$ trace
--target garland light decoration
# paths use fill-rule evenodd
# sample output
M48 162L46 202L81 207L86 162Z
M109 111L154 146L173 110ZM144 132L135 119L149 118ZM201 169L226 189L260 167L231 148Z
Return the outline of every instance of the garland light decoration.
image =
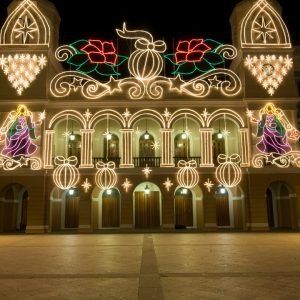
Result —
M187 162L181 159L178 163L178 167L180 168L177 174L177 180L180 186L189 189L191 189L196 186L199 182L199 175L196 169L197 167L197 161L193 160Z
M44 68L47 64L47 59L42 53L40 56L28 54L22 53L24 54L15 54L14 56L10 55L6 56L2 55L0 58L0 66L4 73L7 77L13 88L17 91L18 95L22 95L23 91L29 87L31 83L35 80L37 76Z
M242 171L239 165L239 164L241 160L240 156L238 154L234 154L230 156L224 155L225 154L220 154L217 159L219 165L216 170L215 174L218 181L221 184L225 187L231 188L236 186L241 182L242 176Z
M102 189L105 190L113 188L116 185L117 181L117 175L114 169L115 169L115 163L111 161L107 163L99 162L95 165L98 170L95 176L95 181L97 186Z
M162 70L163 66L163 60L161 56L166 50L166 45L164 41L160 40L154 41L153 37L150 33L146 31L140 30L129 31L126 27L126 23L124 22L122 30L118 29L116 30L118 35L122 38L128 39L132 39L136 40L134 45L137 50L133 52L130 56L128 63L128 68L131 74L136 78L140 80L150 80L154 78L160 74Z
M273 96L275 92L282 83L285 77L291 69L293 65L293 60L287 54L285 57L281 56L277 57L276 55L261 55L260 57L248 55L245 59L244 63L250 72L257 80L261 84L264 89L266 89L269 95Z
M78 161L77 157L73 156L69 157L70 158L65 158L62 156L57 156L54 161L55 165L57 166L53 172L53 178L55 185L59 188L63 190L67 190L76 186L79 180L80 175L78 170L76 167Z

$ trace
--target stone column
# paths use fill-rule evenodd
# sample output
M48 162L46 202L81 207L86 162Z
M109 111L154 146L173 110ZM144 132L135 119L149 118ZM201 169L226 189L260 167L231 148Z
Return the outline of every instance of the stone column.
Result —
M213 129L211 128L201 128L199 129L200 135L200 144L201 162L200 167L214 167L213 160L212 138L213 133Z
M120 131L122 135L122 142L121 157L121 161L120 168L132 168L134 167L133 160L132 148L133 144L133 134L134 130L132 129L120 129Z
M93 163L92 154L92 144L93 134L95 130L93 129L82 129L80 130L81 136L81 163L79 167L80 168L92 168L94 167Z
M173 140L172 136L173 132L173 129L162 129L160 130L161 134L161 138L162 142L161 149L161 167L174 167L173 154Z

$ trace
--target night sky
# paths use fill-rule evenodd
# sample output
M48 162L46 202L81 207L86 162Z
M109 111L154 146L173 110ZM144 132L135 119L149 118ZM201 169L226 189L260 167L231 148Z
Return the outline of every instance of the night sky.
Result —
M124 4L119 4L120 1L102 0L95 6L96 0L89 0L81 1L80 5L75 2L68 0L52 0L61 15L60 44L65 44L83 38L93 38L113 40L118 39L114 28L121 28L123 22L126 21L128 29L145 29L153 34L155 39L165 39L167 43L175 42L181 39L200 38L213 38L221 42L231 42L231 30L229 22L229 18L234 7L240 0L224 0L206 1L202 0L192 1L182 1L181 5L176 4L172 1L152 0L147 1L141 0L137 2L133 1L121 1ZM300 14L297 8L299 1L293 0L277 0L283 6L283 17L290 31L291 37L294 44L300 44L300 31L298 30L300 23ZM2 25L6 16L6 7L12 0L0 0L0 24Z

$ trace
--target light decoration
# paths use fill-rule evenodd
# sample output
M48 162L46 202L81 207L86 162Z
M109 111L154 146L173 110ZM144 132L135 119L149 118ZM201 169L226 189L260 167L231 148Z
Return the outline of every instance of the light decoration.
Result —
M204 119L206 121L210 114L208 112L206 107L203 111L203 113L201 115Z
M81 185L85 191L86 194L91 187L92 186L87 177L85 180Z
M150 174L152 171L153 170L149 168L147 164L146 165L146 166L142 171L144 174L146 178L148 178Z
M13 88L17 91L18 95L22 95L23 91L28 88L33 81L37 78L37 76L43 69L47 64L47 59L42 53L40 56L23 53L23 54L8 55L7 57L2 54L0 58L0 65L4 73L7 77Z
M33 1L29 0L23 0L12 12L8 17L3 26L0 33L0 44L5 45L45 45L49 46L50 40L50 26L46 18L41 12Z
M53 180L56 186L61 189L63 190L67 190L76 186L78 182L80 177L78 169L76 167L78 161L77 157L73 156L66 158L62 156L59 156L55 157L54 162L57 167L54 169L53 174Z
M88 123L88 121L89 121L93 114L91 113L89 109L87 109L83 115Z
M142 30L129 31L124 22L123 29L117 29L118 35L123 38L136 40L134 44L136 50L129 56L128 67L130 73L133 77L118 79L111 77L108 82L101 82L90 76L99 69L95 66L100 63L97 59L101 57L101 63L103 68L102 58L104 54L95 49L96 45L101 44L95 40L81 40L69 45L59 47L55 54L57 60L65 61L74 65L77 71L67 71L57 74L50 83L50 89L53 97L67 97L72 92L81 91L81 96L87 99L99 99L103 97L123 93L127 94L129 98L134 100L147 98L152 99L160 99L167 93L186 95L197 98L203 98L208 96L213 88L224 96L229 97L236 97L241 92L241 82L237 74L230 70L216 67L221 65L225 59L234 59L237 54L236 48L230 45L224 45L212 40L195 39L190 41L182 41L178 47L178 54L169 54L164 58L178 65L176 71L179 75L174 78L160 75L163 68L163 59L161 55L167 49L164 41L154 41L153 37L149 32ZM180 78L179 73L192 75L191 68L201 73L198 77L185 81ZM115 60L115 52L111 51L111 56L109 60ZM97 47L104 48L104 41L101 46ZM110 45L110 50L115 49ZM82 48L87 51L82 53ZM86 63L89 67L85 69Z
M135 130L136 131L134 131L137 136L140 136L141 134L141 132L139 128L137 126Z
M122 114L125 120L128 121L129 117L130 119L131 114L129 110L128 109L127 107L125 111L123 114Z
M128 179L127 177L122 185L123 189L124 188L126 192L127 193L130 188L132 185L132 184Z
M174 184L173 183L169 178L168 176L166 180L163 184L165 187L168 193L170 190L170 189Z
M266 89L269 95L273 96L275 92L282 83L285 77L293 66L293 60L287 54L285 57L281 56L271 55L252 56L248 55L245 59L244 63L250 72L257 80L261 84L264 89Z
M211 190L214 185L214 183L208 178L206 182L204 184L205 187L207 188L208 192L211 192Z
M0 156L0 167L2 166L6 170L13 170L19 167L28 166L30 161L30 169L36 170L41 168L41 162L39 158L33 156L40 147L33 142L38 139L35 134L36 127L41 125L43 120L43 113L40 113L38 121L33 121L33 113L27 109L26 105L19 105L16 110L10 112L0 128L0 143L4 143Z
M239 165L240 161L241 161L240 157L238 154L234 154L230 156L224 155L225 154L220 154L217 159L219 165L216 170L215 175L219 183L223 185L225 187L229 187L229 188L237 186L240 182L242 178L242 171Z
M124 23L122 30L118 29L116 30L118 35L123 38L128 39L132 39L136 40L134 45L137 50L132 53L129 59L128 64L128 68L131 74L136 78L142 80L148 80L152 79L160 74L162 70L163 66L163 60L160 54L165 52L166 48L165 42L161 40L154 41L153 37L150 33L146 31L140 30L129 31L126 27L126 23Z
M192 189L194 187L199 183L199 175L196 169L197 167L197 161L193 160L187 162L181 159L178 163L178 167L180 168L177 174L177 180L180 186L188 189Z
M166 120L167 122L171 116L171 114L167 108L163 111L165 112L162 114Z
M116 185L117 181L117 175L114 169L115 169L115 163L111 161L107 163L99 162L95 165L98 170L95 176L95 181L97 186L102 189L105 190L113 188Z
M250 119L250 121L257 124L257 136L261 140L255 145L260 154L256 154L253 158L253 165L257 168L262 168L266 163L275 165L279 167L286 168L292 165L300 168L300 152L291 150L292 148L287 139L298 140L300 136L300 132L291 124L282 109L278 108L272 103L267 103L259 112L259 118L255 119L253 111L247 111L247 115Z
M94 73L101 76L110 76L121 75L116 69L128 59L126 56L118 55L114 46L113 42L104 41L100 40L93 40L91 39L87 41L82 39L75 42L68 46L73 49L69 52L71 55L66 62L73 66L74 66L76 70L80 72L85 74L89 74ZM113 81L111 78L111 82Z
M158 141L153 141L155 142L152 142L151 146L150 144L151 149L155 150L159 150L160 149L160 145Z
M264 47L281 48L291 48L290 36L287 28L284 22L281 17L273 7L265 0L258 0L247 13L243 20L242 20L240 36L241 40L241 46L244 48L260 48Z

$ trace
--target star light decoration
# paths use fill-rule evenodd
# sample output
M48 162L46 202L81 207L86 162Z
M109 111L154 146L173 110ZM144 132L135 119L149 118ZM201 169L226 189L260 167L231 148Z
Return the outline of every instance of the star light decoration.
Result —
M123 189L124 188L126 192L127 193L129 189L132 185L132 184L128 179L127 177L122 185Z
M23 21L20 17L15 25L14 32L16 33L15 38L20 38L21 36L23 44L26 44L28 38L29 39L34 39L34 37L35 37L33 33L38 31L38 26L36 22L34 21L30 23L29 24L28 16L25 16L25 20Z
M207 188L208 192L211 192L211 190L214 185L210 179L208 178L206 182L204 184L205 187Z
M275 35L277 31L271 18L267 22L264 15L263 15L259 21L257 19L254 23L254 25L252 30L257 34L256 39L257 40L262 40L264 44L267 44L269 40L272 41L275 37Z
M127 107L125 111L122 115L124 116L124 117L127 122L128 120L132 114L130 112Z
M141 132L137 126L135 132L136 136L140 136L141 134Z
M69 131L64 131L66 132L62 132L64 133L62 134L64 138L68 139L67 138L71 135L71 132Z
M86 119L88 122L89 120L93 114L91 113L89 109L87 109L83 115Z
M162 114L165 118L167 121L168 121L171 116L171 114L167 108L163 111L165 112Z
M83 182L81 186L82 186L86 193L87 193L91 186L92 186L90 182L89 183L88 178L86 178L84 182Z
M166 180L163 184L168 192L170 191L170 189L173 185L172 181L169 179L169 178L168 176Z
M203 113L201 115L204 119L206 121L210 114L210 112L209 114L206 107L203 111Z
M39 113L39 122L43 122L41 121L45 120L46 116L46 112L44 109L44 111Z
M151 149L155 150L159 150L160 146L159 142L157 141L153 142L152 141L151 147L150 145Z
M149 168L147 164L146 165L146 166L142 171L144 174L146 178L148 178L150 174L152 171L153 170Z

